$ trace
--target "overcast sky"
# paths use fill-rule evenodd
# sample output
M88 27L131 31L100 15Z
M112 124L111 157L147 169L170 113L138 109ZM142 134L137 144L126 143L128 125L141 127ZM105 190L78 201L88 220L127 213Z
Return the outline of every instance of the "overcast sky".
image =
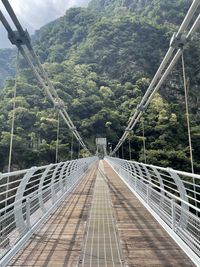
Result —
M31 34L34 30L38 29L47 23L63 15L68 8L78 6L87 6L89 0L11 0L9 1L13 8L19 20L25 29L26 27ZM7 35L0 21L0 48L4 48L9 46L10 44L8 40ZM0 8L6 16L6 12L0 0Z

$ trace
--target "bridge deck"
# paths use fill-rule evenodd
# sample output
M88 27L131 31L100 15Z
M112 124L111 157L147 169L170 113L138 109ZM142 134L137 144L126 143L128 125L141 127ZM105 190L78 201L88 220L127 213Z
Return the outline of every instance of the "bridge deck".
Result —
M34 266L39 267L90 266L108 267L113 266L122 266L126 265L130 267L137 266L151 267L172 266L194 266L193 264L177 245L144 207L110 167L104 162L104 168L100 165L107 177L96 171L96 167L89 171L87 175L75 190L66 199L62 204L32 237L26 245L15 257L8 266ZM109 245L105 239L110 235L108 239ZM92 238L87 238L87 234L90 237L92 232ZM116 262L112 261L114 256ZM105 229L101 236L102 229ZM92 220L93 224L89 225Z

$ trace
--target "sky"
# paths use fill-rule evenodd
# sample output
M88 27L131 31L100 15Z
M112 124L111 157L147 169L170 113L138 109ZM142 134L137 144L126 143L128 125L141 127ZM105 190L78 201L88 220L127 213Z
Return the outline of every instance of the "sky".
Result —
M28 29L29 33L32 34L33 32L49 22L54 20L59 17L65 14L65 11L71 7L80 6L87 6L89 0L9 0L10 3L23 27ZM0 21L0 48L5 48L11 46L9 41L7 37L7 34L3 26ZM6 12L1 1L0 2L0 8L4 15L7 16Z

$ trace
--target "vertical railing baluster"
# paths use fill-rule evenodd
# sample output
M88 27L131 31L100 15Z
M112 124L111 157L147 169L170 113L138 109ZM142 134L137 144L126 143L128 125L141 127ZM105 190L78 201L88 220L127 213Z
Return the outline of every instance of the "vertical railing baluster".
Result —
M147 189L147 201L146 201L149 206L149 199L150 191L149 193L150 189L149 186L150 188L149 184L145 185L147 186L146 191Z
M172 221L172 229L175 233L176 224L176 220L175 205L175 201L173 198L171 201L171 207Z
M31 227L30 216L31 215L30 212L30 198L27 198L26 201L26 220L27 230L29 231Z

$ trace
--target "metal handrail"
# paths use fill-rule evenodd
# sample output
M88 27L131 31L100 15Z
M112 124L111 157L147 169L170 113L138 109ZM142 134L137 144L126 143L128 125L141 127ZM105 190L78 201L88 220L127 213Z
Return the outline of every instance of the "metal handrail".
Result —
M1 174L0 179L1 190L0 209L0 266L5 266L39 226L52 210L56 208L66 195L70 192L83 176L89 167L95 163L98 159L96 156L87 158L58 163L39 167L34 167L24 170Z
M200 267L200 213L199 202L196 198L195 185L191 183L188 184L188 179L195 178L194 181L199 183L199 175L194 175L189 173L173 170L170 168L164 168L137 162L124 160L112 157L105 157L105 160L109 163L122 179L141 199L146 205L150 212L153 211L158 217L162 224L165 223L175 236L175 240L179 243L180 239L185 244L187 253L194 262Z

